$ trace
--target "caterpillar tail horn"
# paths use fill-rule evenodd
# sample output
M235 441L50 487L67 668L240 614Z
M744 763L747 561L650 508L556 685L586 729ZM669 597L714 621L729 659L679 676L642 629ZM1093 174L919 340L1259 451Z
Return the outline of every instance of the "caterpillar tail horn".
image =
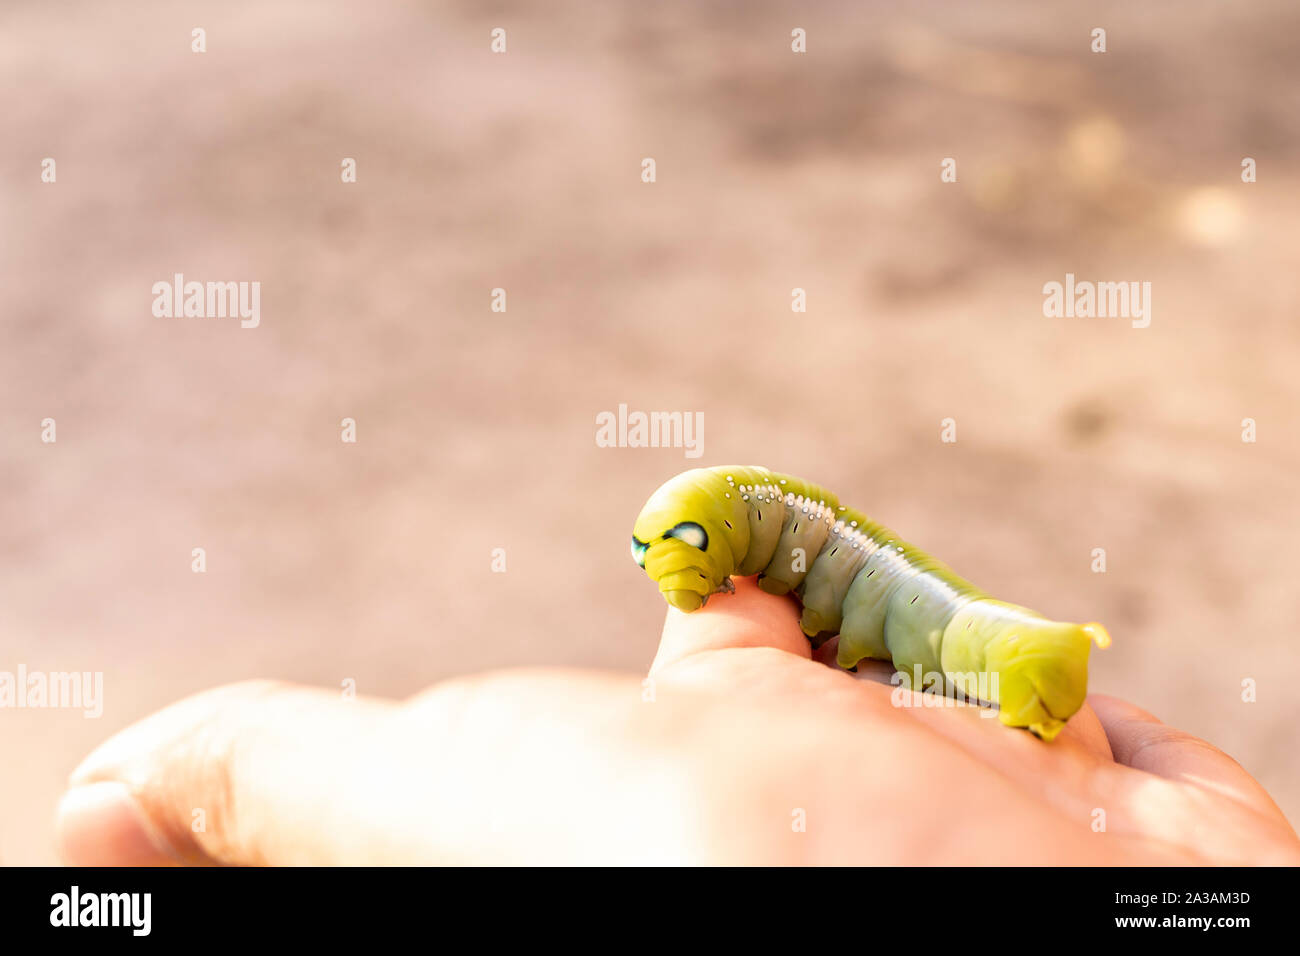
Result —
M1112 640L1108 632L1104 626L1097 622L1089 622L1081 626L1083 631L1091 637L1098 649L1105 649L1111 646Z

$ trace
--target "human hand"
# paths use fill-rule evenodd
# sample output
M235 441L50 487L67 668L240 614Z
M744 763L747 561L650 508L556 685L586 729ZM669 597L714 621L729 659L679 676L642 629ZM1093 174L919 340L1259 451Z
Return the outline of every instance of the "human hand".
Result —
M765 863L784 864L1300 864L1300 840L1265 791L1229 756L1122 701L1095 695L1050 745L981 716L979 707L921 706L919 695L889 685L889 665L866 665L855 676L813 660L793 600L770 597L745 580L692 615L670 609L650 678L563 669L506 671L448 681L402 703L259 681L223 687L180 701L111 738L78 767L59 811L58 838L65 861L85 865L188 863L265 864ZM1105 831L1092 828L1104 810Z

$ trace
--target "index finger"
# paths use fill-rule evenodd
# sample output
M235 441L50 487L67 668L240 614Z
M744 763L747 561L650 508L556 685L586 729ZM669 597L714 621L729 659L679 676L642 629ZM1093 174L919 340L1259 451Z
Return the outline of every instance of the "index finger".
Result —
M698 784L663 758L676 746L683 726L696 726L701 705L692 695L676 695L647 707L639 680L629 676L553 670L495 672L448 681L403 702L358 697L346 700L339 692L261 681L216 688L172 705L115 735L75 770L56 825L62 858L73 865L160 865L166 862L288 865L537 864L610 862L649 864L697 860L710 851L693 816Z
M793 600L764 593L751 578L734 580L735 590L733 594L720 593L712 595L704 607L688 613L669 606L659 648L650 670L653 674L687 657L706 651L733 648L768 647L786 651L806 659L811 657L811 645L799 626L800 613Z
M1087 699L1101 722L1117 763L1168 779L1190 783L1223 794L1288 825L1285 816L1263 787L1233 758L1208 742L1165 724L1148 712L1127 701L1101 694L1092 694Z

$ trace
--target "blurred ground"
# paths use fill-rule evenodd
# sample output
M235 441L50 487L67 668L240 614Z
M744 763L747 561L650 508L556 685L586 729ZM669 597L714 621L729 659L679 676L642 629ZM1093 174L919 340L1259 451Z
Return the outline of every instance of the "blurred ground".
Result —
M625 4L194 3L9 3L0 12L0 285L4 298L0 378L0 669L103 670L105 714L0 710L0 860L53 863L49 821L67 771L107 734L186 693L260 675L403 696L448 675L515 664L553 663L642 670L654 650L664 607L626 555L632 519L654 486L692 464L761 463L822 482L993 592L1065 619L1106 621L1116 646L1094 657L1093 688L1124 696L1233 753L1300 821L1296 750L1300 529L1296 301L1300 9L1292 3L1023 3ZM153 318L150 285L179 271L194 279L262 281L262 324ZM1043 318L1041 287L1064 276L1153 282L1153 321ZM618 407L705 412L704 453L595 447L595 415ZM507 28L508 54L489 53L489 29ZM1259 183L1240 183L1241 157L1258 160ZM359 182L340 184L342 157L357 158ZM339 442L341 418L357 419L358 444ZM1088 51L1094 26L1107 28L1109 53ZM41 158L57 159L58 184L40 183ZM208 573L190 573L191 548L207 548ZM942 158L958 159L958 183L939 182ZM488 310L493 287L508 289L508 313ZM807 289L808 314L790 312L791 288ZM808 54L789 51L794 26L808 30ZM190 53L192 27L206 28L208 53ZM639 182L644 156L657 159L658 182ZM490 572L493 547L507 549L508 573ZM57 419L57 444L39 441L43 418ZM958 421L958 443L939 442L945 417ZM1240 441L1244 417L1258 420L1258 443ZM1089 571L1095 547L1107 549L1108 573ZM1258 702L1240 701L1245 678L1258 681Z

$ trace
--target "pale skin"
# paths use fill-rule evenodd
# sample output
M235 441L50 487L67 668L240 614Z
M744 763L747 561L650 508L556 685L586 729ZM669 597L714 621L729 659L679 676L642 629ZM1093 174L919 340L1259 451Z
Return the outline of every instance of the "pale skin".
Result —
M58 815L59 849L67 863L97 865L189 863L261 864L606 863L923 864L1300 864L1300 840L1265 790L1230 756L1123 701L1095 694L1051 745L982 717L978 708L899 706L887 665L865 665L856 676L824 664L833 645L812 656L792 599L770 597L745 580L691 615L671 608L648 682L634 676L571 670L503 671L445 682L401 703L260 681L217 688L174 704L109 739L76 769Z

